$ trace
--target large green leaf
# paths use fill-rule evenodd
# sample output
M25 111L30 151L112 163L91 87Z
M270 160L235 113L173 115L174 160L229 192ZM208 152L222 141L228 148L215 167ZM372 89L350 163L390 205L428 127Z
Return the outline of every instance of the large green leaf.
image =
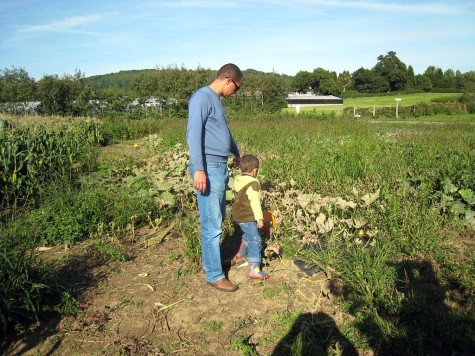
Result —
M458 215L464 214L466 210L466 205L463 203L459 201L454 201L448 205L451 213Z
M454 200L454 198L453 197L442 193L441 199L441 203L445 206L450 205Z
M442 186L444 193L448 194L452 194L458 191L458 189L452 182L449 177L445 177L442 182Z
M160 200L164 205L173 206L175 205L175 200L174 195L167 191L164 191L160 196Z
M473 229L475 229L475 212L471 210L467 210L465 213L465 217L466 225L469 226Z
M475 196L474 192L470 189L461 189L459 192L460 194L467 204L471 205L475 205Z
M153 183L156 188L157 189L161 191L168 191L172 189L172 187L168 182L164 181L154 180Z

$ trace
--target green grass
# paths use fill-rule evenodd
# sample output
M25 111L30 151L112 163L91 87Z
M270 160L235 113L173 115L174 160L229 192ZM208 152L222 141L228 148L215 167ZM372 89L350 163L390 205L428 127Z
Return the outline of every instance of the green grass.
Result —
M215 320L211 320L213 321L205 322L203 324L203 328L206 330L211 330L216 333L218 334L222 334L223 333L222 329L223 325L223 322L219 322Z
M380 354L462 354L473 349L473 306L475 302L475 266L473 262L473 231L466 218L475 208L469 192L475 192L475 125L466 121L474 120L472 115L449 116L439 116L426 118L430 121L444 121L445 125L397 123L389 121L371 123L353 119L282 116L230 122L231 131L243 152L257 155L261 161L259 180L271 184L275 198L267 200L278 213L279 230L274 233L275 242L280 244L285 257L303 259L331 272L333 293L337 308L351 316L339 330L332 316L321 313L304 313L291 307L273 315L276 332L261 338L260 344L279 344L282 350L298 352L310 350L316 353L340 354L342 345L353 345L360 350L371 349ZM91 223L96 230L99 221L93 221L112 194L99 194L92 189L89 193L51 201L42 211L55 219L53 225L64 229ZM197 211L183 199L177 225L182 249L181 256L189 262L198 262L200 254L199 224ZM170 150L179 157L177 143L185 144L186 119L165 122L159 135L160 144L152 148L156 154ZM107 205L123 213L114 215L114 222L121 216L125 225L136 213L153 204L132 204L131 194L125 194ZM93 245L92 251L110 259L128 259L122 246L104 242ZM268 299L285 297L291 294L291 286L282 284L282 288L263 289L263 297ZM15 236L29 236L26 229L45 221L40 215L24 216L29 226L15 230ZM255 345L242 338L235 338L234 348L253 355ZM355 203L352 208L344 209L335 203L321 204L317 197L341 199ZM97 175L89 184L100 191L112 174ZM318 229L319 212L334 223L334 228L328 231ZM222 334L224 325L212 320L202 324L203 329ZM197 264L187 264L175 273L179 276L194 274L199 268ZM320 204L317 213L301 203L303 197ZM363 195L378 192L373 204L365 205ZM356 244L359 231L368 234L368 244ZM313 238L319 248L310 248L302 242L304 237ZM149 191L149 187L134 179L138 192ZM64 308L73 310L74 300L65 297ZM79 225L74 217L79 213L89 218ZM38 308L25 298L24 308ZM178 254L170 254L166 257L172 262L178 258ZM362 227L351 226L348 222L364 222ZM378 98L373 101L381 103L392 98ZM151 173L143 170L143 181ZM18 270L24 270L23 264L18 264ZM130 301L117 306L126 307Z
M265 117L247 121L231 120L230 125L234 137L244 153L253 153L261 159L260 180L271 184L279 198L269 201L279 214L280 226L274 237L281 246L285 257L304 259L332 272L333 295L339 309L350 316L339 331L331 315L303 313L292 308L275 314L276 333L264 337L258 342L282 346L282 350L293 351L311 350L317 353L339 354L341 345L353 345L360 350L373 349L376 353L429 354L439 350L443 353L460 354L472 349L474 339L470 335L472 325L475 283L475 267L473 263L472 230L466 226L466 215L475 209L467 191L475 192L475 128L473 115L431 115L417 121L421 124L397 123L389 121L372 123L335 116L321 119L317 117ZM183 216L177 224L185 260L199 261L200 247L197 212L184 203ZM318 214L300 205L298 198L305 195L344 199L356 203L353 208L345 210L334 204L320 207L319 212L335 222L334 230L323 232L315 228ZM157 150L164 152L180 143L184 145L186 120L174 120L163 124ZM345 106L395 106L394 97L345 99ZM453 94L401 95L401 105L409 105L438 98L458 96ZM263 290L263 299L284 298L289 293L289 286ZM234 347L250 354L256 349L244 339L238 339ZM379 195L373 204L366 206L362 203L362 195L378 191ZM210 320L203 328L219 334L224 326ZM323 248L305 248L303 236L314 238ZM356 243L359 230L369 235L370 243L362 245ZM197 272L187 265L176 274L182 276ZM365 221L362 228L350 227L348 221ZM439 121L445 124L423 124L423 121ZM283 194L292 189L292 195ZM463 210L457 212L455 206Z
M400 118L392 117L388 118L384 118L384 120L391 121L404 121L415 124L422 123L442 123L440 124L447 123L475 123L475 114L457 114L447 115L439 114L437 115L425 116L421 116L413 119L413 118L406 119L399 117Z
M475 191L475 124L452 121L453 117L440 115L428 119L444 121L445 125L431 124L404 124L387 121L373 123L344 119L322 120L308 117L272 118L230 122L231 131L244 153L256 154L261 160L259 179L263 182L270 182L275 193L293 188L293 196L281 195L281 200L271 202L280 215L280 226L275 238L288 258L299 257L333 271L334 278L343 284L337 295L341 309L352 315L355 321L345 324L345 335L331 333L331 316L320 315L316 320L311 316L303 316L303 322L311 324L313 329L341 343L350 340L356 348L377 350L383 354L392 350L399 354L426 354L436 351L464 353L474 345L470 336L473 312L475 280L463 276L475 276L470 247L463 247L470 234L465 215L450 208L451 199L463 204L466 213L475 210L467 191ZM319 194L324 197L338 197L358 203L353 209L344 210L334 206L323 206L320 211L335 221L335 228L327 233L311 229L317 216L308 210L301 219L295 218L300 208L297 197L304 194ZM286 338L276 334L288 351L318 345L311 333L291 334ZM371 244L359 245L355 243L358 230L342 222L349 219L365 221L364 231L371 234ZM280 331L287 332L301 316L291 311L277 316ZM364 206L355 194L354 188L362 194L380 191L377 199L371 206ZM310 235L324 245L324 249L306 249L302 243L304 234ZM330 343L325 351L338 353L338 343ZM275 298L275 290L264 292L265 298ZM176 122L170 132L176 138ZM161 133L165 138L169 133L166 126ZM261 342L275 343L275 339ZM326 352L316 347L317 352Z
M456 100L461 97L462 94L458 93L425 93L421 94L395 94L392 96L372 96L361 98L350 98L344 99L344 103L340 105L326 105L304 106L300 106L300 111L307 111L316 110L319 112L338 112L342 113L343 109L349 107L382 107L387 106L396 107L396 98L400 98L399 106L411 106L422 102L429 103L434 100L442 99L445 100ZM295 107L283 109L287 112L295 112Z
M437 99L452 100L457 100L463 94L459 93L424 93L422 94L396 94L392 96L388 96L357 98L349 98L344 100L344 105L349 106L396 106L396 97L401 99L399 105L409 106L407 105L414 105L418 103L423 102L427 103Z

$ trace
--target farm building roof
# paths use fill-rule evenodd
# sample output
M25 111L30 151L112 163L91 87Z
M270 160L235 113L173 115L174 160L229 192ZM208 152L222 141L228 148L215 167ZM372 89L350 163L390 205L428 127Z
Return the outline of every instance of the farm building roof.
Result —
M287 100L289 106L296 105L308 105L331 104L343 104L343 99L332 95L325 95L325 96L309 94L288 94Z

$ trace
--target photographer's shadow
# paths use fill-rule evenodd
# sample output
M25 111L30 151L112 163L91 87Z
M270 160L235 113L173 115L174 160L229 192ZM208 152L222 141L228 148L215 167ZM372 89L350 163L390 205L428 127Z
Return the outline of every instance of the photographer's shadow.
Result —
M336 353L348 356L358 354L354 346L339 330L333 318L322 311L317 313L303 313L297 319L289 332L284 338L279 341L271 355L276 356L297 355L302 356L306 355L311 356L335 354Z

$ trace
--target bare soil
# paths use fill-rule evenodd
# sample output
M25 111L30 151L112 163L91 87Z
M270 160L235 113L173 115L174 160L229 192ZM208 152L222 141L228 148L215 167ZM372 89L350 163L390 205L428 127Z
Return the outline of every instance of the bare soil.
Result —
M309 276L297 267L292 260L281 259L278 255L264 259L264 270L272 275L267 281L250 280L246 276L246 267L234 266L226 269L229 279L238 285L240 289L233 293L220 292L206 284L204 274L199 266L183 259L179 235L173 231L162 243L145 248L139 243L131 244L128 248L136 257L129 261L103 263L88 252L91 241L76 245L66 251L60 247L40 253L43 257L51 261L55 266L58 282L72 292L79 303L80 311L76 317L51 318L40 322L22 335L9 349L8 354L15 355L175 355L240 355L244 354L279 355L279 344L292 342L292 335L298 334L298 330L288 334L292 325L284 325L285 316L300 311L302 315L319 317L325 327L322 342L339 331L338 326L349 316L340 312L334 307L329 276L322 272ZM222 242L223 256L229 256L236 252L241 237L229 236ZM137 236L149 233L146 229L138 232ZM345 337L338 334L344 343Z

